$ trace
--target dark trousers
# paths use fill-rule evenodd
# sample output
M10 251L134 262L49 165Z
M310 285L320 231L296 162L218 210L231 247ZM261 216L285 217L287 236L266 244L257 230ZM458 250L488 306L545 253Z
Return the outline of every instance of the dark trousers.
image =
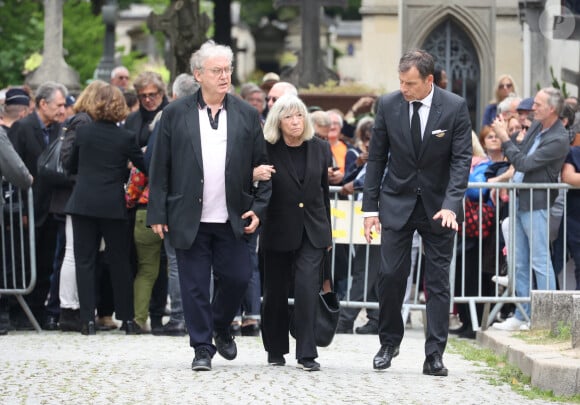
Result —
M179 272L179 276L185 322L190 338L190 344L192 348L206 347L213 356L216 351L215 347L212 343L213 332L220 333L229 333L229 327L239 308L252 273L248 248L246 239L236 240L229 222L224 224L220 223L201 223L195 240L189 249L175 249ZM213 300L210 302L210 284L212 269L214 276L214 289Z
M262 314L262 337L265 350L274 354L285 354L289 352L289 318L288 297L293 295L295 300L294 305L294 328L296 340L296 359L318 357L314 332L317 303L320 286L324 249L314 247L304 232L304 238L299 250L284 252L268 250L264 250L264 284Z
M25 297L25 299L36 318L42 322L45 310L45 304L50 288L51 281L50 280L53 269L54 256L56 247L57 231L57 223L50 213L43 223L35 228L36 258L37 281L35 287L31 293Z
M349 297L350 301L359 301L378 302L378 291L377 280L381 259L381 253L380 246L376 245L369 245L368 256L368 276L365 272L365 266L367 259L367 245L358 245L356 248L356 255L353 262L352 281ZM340 311L339 323L345 327L351 328L360 311L359 308L345 308ZM379 311L375 309L367 309L367 319L378 323ZM365 293L365 280L366 282L366 296ZM345 295L344 299L348 298Z
M106 255L108 259L113 290L116 318L124 321L132 320L134 316L133 301L133 285L132 276L129 265L129 250L127 234L128 230L128 221L123 219L110 219L90 217L77 215L72 215L77 283L78 287L81 321L86 322L94 320L96 301L96 293L97 259L101 238L106 242Z
M50 287L49 296L46 305L46 310L47 314L58 318L60 311L59 289L60 283L60 272L65 252L66 239L65 226L65 216L55 214L54 217L57 229L55 250L53 264L53 271L50 280Z
M406 287L411 265L411 255L413 234L416 229L422 238L425 255L425 283L427 300L426 305L427 323L426 331L425 354L429 355L436 352L443 354L446 346L449 326L450 295L449 288L449 268L453 250L455 231L447 228L432 229L431 220L426 214L420 198L418 198L417 203L406 225L400 230L395 230L384 227L381 232L381 247L382 259L378 282L380 311L379 316L379 337L382 345L387 344L399 346L404 333L404 325L401 313Z

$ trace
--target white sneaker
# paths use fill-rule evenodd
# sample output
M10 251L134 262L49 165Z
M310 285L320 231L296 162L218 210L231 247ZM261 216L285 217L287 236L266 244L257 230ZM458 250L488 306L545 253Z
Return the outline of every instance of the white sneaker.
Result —
M519 330L522 331L529 331L530 329L530 324L531 323L528 322L524 323L524 324L520 326Z
M508 287L509 279L508 281L508 276L493 276L492 279L493 283L494 281L495 283L505 287Z
M523 325L527 325L527 322L518 319L514 316L501 323L494 323L492 326L496 329L507 331L519 331L522 326Z

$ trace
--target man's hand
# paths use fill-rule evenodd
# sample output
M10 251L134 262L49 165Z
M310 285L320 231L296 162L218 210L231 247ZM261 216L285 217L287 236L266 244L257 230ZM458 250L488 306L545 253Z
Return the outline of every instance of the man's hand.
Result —
M251 210L246 212L240 217L244 220L251 219L251 221L248 226L244 226L244 233L247 234L251 234L255 232L260 223L260 221L256 214L252 211Z
M381 230L381 225L378 216L372 216L370 217L365 217L364 220L364 232L367 243L371 243L372 239L372 233L374 227L374 231L380 234Z
M342 189L339 192L340 194L345 196L350 195L354 193L354 182L352 181L343 185Z
M442 209L436 213L433 217L434 221L435 220L441 219L441 226L453 229L453 230L458 231L458 224L456 219L456 215L453 211L446 209Z
M168 226L164 224L154 224L156 225L151 225L151 227L152 231L156 234L162 239L164 239L164 233L168 232Z
M492 124L493 129L496 134L500 139L502 143L507 141L510 139L509 136L507 128L508 124L504 120L501 115L498 115L495 119Z

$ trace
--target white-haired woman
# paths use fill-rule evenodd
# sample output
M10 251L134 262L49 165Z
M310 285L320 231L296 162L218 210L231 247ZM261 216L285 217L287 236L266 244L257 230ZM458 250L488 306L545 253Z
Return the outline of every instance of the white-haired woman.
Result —
M314 333L316 308L321 279L322 263L325 251L331 244L330 208L328 182L328 162L332 161L328 143L313 136L314 131L305 105L297 96L285 95L278 99L270 111L264 127L269 162L275 169L272 178L272 193L261 238L264 255L264 279L262 333L265 348L268 353L268 364L281 366L285 364L284 354L289 353L289 320L287 300L290 295L294 297L294 319L298 367L308 371L317 371L321 366L314 360L318 357Z

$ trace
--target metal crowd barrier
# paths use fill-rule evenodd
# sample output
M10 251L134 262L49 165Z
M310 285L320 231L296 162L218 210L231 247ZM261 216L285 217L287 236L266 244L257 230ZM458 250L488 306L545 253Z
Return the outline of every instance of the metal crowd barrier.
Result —
M35 288L37 276L36 271L35 236L33 193L31 188L27 193L21 193L20 190L7 183L3 183L0 206L3 210L0 220L1 238L1 252L0 297L14 296L37 332L42 329L37 322L23 296L28 294ZM25 196L27 201L21 201L21 196Z
M531 301L530 296L524 297L516 296L514 277L516 255L515 246L515 221L507 221L505 247L505 251L501 246L503 238L502 225L506 225L497 212L494 218L495 225L492 232L495 239L492 248L487 244L483 250L484 240L480 237L475 239L478 246L477 294L466 294L466 277L471 277L474 269L466 276L465 255L457 254L457 250L466 246L465 223L461 232L457 235L454 254L450 270L451 312L455 303L468 304L471 316L473 330L485 329L492 323L503 305L510 304L517 306ZM348 283L346 293L341 301L342 307L377 309L379 303L368 301L368 291L373 286L368 285L369 264L368 255L370 247L364 238L363 217L361 209L362 202L357 200L357 195L346 200L338 198L340 187L331 187L331 194L335 195L331 202L331 216L333 232L333 243L332 274L336 273L336 244L348 245L347 277ZM495 190L492 194L495 207L500 207L500 189L506 190L510 201L506 203L507 209L507 218L515 218L517 208L515 202L520 189L530 189L530 204L533 208L533 190L551 190L546 199L552 193L559 193L562 216L549 216L546 226L548 234L556 234L561 221L563 228L563 246L566 247L566 219L567 215L566 194L568 190L575 188L563 183L469 183L469 188L478 189L480 204L484 196L484 189ZM411 276L408 282L408 289L413 287L403 306L403 316L406 321L410 310L421 310L424 316L425 304L419 291L422 283L421 266L422 258L421 245L418 250L417 264L411 272ZM352 286L353 255L357 245L366 245L366 253L364 288L364 300L354 302L350 297L350 290ZM508 287L503 287L495 282L492 294L484 295L483 257L493 260L493 273L488 273L487 278L508 275ZM566 249L564 248L562 259L564 276L560 289L567 289L566 274ZM476 304L484 304L483 318L480 326L478 319ZM533 288L533 270L530 260L530 292ZM380 234L373 238L373 245L380 245ZM481 214L479 216L479 235L482 234ZM551 246L546 246L550 261ZM456 291L456 277L461 279Z

